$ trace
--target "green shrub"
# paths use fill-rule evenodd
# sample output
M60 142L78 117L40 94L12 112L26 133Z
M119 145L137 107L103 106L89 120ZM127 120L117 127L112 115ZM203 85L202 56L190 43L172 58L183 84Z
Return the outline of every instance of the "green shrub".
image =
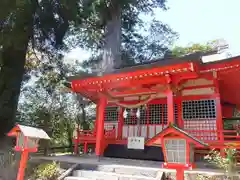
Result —
M237 152L236 149L228 148L229 149L224 149L225 153L225 156L222 156L220 152L213 149L210 153L209 155L205 156L205 158L209 163L213 164L221 169L223 169L225 172L228 179L233 179L233 178L236 173L236 167L237 163L236 156Z
M59 168L59 164L55 162L51 163L47 163L39 165L34 171L34 173L31 179L38 180L56 180L59 175L60 175Z

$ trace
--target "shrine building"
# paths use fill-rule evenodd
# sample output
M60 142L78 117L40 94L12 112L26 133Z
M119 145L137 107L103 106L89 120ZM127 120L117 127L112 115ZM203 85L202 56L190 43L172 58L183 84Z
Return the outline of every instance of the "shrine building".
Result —
M164 161L163 146L170 146L162 143L167 142L179 149L181 145L178 141L168 141L158 140L158 135L171 125L175 127L174 134L161 135L161 138L178 136L182 138L182 145L186 144L184 138L186 137L190 143L190 136L194 141L195 145L192 152L196 154L199 149L210 149L214 148L222 150L231 144L238 148L238 142L240 138L240 124L237 117L240 105L240 56L211 62L203 62L201 54L194 54L178 58L170 58L162 59L143 64L117 69L112 73L99 76L75 76L69 78L72 92L78 93L82 96L92 101L96 104L96 117L95 126L92 131L88 131L78 130L76 137L74 137L75 149L77 154L78 144L84 144L84 150L87 151L87 146L91 144L95 145L95 152L97 156L115 157L152 160ZM180 152L176 152L172 151L173 155ZM184 135L180 136L178 131Z

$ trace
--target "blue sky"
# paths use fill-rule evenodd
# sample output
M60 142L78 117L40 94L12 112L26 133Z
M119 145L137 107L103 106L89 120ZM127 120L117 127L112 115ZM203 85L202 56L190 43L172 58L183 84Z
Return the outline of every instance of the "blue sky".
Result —
M190 43L203 43L210 40L218 39L222 39L226 40L229 45L230 51L232 55L236 55L240 54L240 0L168 0L168 5L170 9L168 11L164 11L156 10L156 19L163 21L165 23L169 24L172 29L179 33L179 38L174 45L185 46ZM88 53L81 50L77 48L72 51L68 56L68 58L86 59L88 57Z

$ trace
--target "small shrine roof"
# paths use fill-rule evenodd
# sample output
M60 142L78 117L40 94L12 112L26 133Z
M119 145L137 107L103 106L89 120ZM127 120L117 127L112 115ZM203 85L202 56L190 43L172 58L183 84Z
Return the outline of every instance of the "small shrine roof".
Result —
M168 128L173 128L181 133L186 136L190 138L195 141L204 146L208 146L208 144L207 144L195 137L191 135L182 129L173 124L170 124Z
M169 126L159 133L157 134L151 139L146 142L146 144L150 145L151 143L167 134L173 133L175 132L169 132L170 129L173 129L181 134L186 137L190 139L194 142L195 142L200 145L203 146L207 146L209 145L203 142L197 138L191 135L185 131L173 124L170 124Z
M50 138L47 133L43 130L41 129L28 126L20 125L16 125L8 134L8 136L16 136L18 131L22 132L24 136L29 137L41 139L50 139Z

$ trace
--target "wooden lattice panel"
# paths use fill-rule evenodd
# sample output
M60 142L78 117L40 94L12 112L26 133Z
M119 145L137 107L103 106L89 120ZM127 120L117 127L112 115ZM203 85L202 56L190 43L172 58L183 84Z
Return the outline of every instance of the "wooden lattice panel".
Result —
M167 104L152 104L150 105L149 106L149 123L152 124L158 124L167 125L168 121L167 114ZM175 103L174 108L174 116L176 122L178 118L178 113L177 106Z
M110 106L105 108L104 117L105 124L104 125L104 129L107 130L111 130L115 128L116 132L116 136L117 138L118 126L118 120L119 114L118 107L116 106Z
M165 139L164 142L166 150L166 152L167 162L170 163L182 164L186 164L186 140L184 139Z
M119 111L118 112L118 107L114 106L110 106L105 108L104 117L105 122L114 122L118 121Z
M192 135L202 140L217 140L216 125L216 116L217 118L216 111L216 103L214 99L209 99L207 100L203 100L183 101L182 104L182 118L184 122L184 129L190 133Z
M146 109L144 106L140 107L140 116L139 120L136 116L136 112L137 110L136 108L132 109L126 109L128 113L127 118L124 118L123 135L124 137L135 136L141 136L149 138L151 138L161 131L167 127L168 120L167 115L167 104L166 104L160 103L162 104L149 104ZM175 103L175 120L177 120L178 116L177 106Z
M130 109L126 109L127 113L127 117L125 118L124 119L123 133L123 137L128 138L126 137L137 136L147 137L147 125L146 127L147 119L147 112L146 108L143 107L145 106L141 106L140 109L140 118L138 119L136 115L138 109L136 108Z

